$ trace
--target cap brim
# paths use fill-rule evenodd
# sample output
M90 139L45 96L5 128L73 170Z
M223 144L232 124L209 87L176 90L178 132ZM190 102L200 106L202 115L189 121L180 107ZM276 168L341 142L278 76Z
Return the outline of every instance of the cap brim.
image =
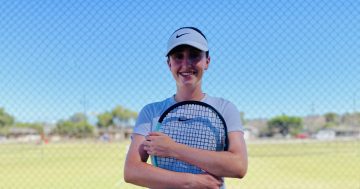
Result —
M202 44L192 41L183 41L172 45L171 48L170 47L166 54L167 57L171 51L175 48L181 45L188 45L198 49L202 51L206 51L204 52L208 51L208 47Z

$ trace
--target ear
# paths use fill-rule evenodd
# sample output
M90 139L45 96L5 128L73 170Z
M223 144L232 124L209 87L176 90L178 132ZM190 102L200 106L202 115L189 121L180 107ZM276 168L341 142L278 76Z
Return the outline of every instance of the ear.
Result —
M170 70L171 70L171 66L169 58L167 58L167 64Z
M209 67L211 58L210 60L210 56L209 55L206 59L206 61L205 68L203 69L207 70Z

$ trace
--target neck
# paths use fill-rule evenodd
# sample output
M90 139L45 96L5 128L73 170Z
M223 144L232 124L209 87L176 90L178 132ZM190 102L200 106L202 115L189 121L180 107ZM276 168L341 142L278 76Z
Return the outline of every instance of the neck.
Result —
M175 96L175 100L178 102L189 100L192 100L199 101L204 98L205 94L202 92L201 88L197 88L189 89L190 88L182 89L178 88Z

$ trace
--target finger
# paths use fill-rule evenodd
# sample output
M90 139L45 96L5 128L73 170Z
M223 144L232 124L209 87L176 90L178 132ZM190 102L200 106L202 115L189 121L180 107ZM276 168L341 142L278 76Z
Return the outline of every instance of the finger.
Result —
M149 151L150 149L150 147L149 146L145 146L142 148L146 151Z
M149 141L150 140L150 136L148 134L146 137L145 135L145 140ZM149 132L149 134L150 134L150 133Z
M144 138L148 141L154 141L152 140L156 139L156 137L160 136L156 134L154 136L152 133L148 133L150 134Z
M148 152L147 150L148 155L156 156L156 151L153 151L149 149Z
M143 145L146 146L150 146L151 145L151 141L143 141Z
M159 132L151 132L150 131L149 136L163 136L166 134Z
M203 174L208 175L217 181L216 183L222 184L224 181L222 177L219 177L209 173L205 173Z
M207 174L215 178L220 181L223 181L223 178L212 174L210 173L204 173Z
M217 178L216 177L212 177L212 182L219 187L223 184L223 182Z

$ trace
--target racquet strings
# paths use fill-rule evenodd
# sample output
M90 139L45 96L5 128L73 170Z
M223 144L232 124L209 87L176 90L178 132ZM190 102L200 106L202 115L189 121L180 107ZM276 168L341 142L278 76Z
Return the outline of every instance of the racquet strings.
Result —
M206 106L195 104L183 104L185 105L178 106L167 114L162 121L159 131L164 133L171 137L175 142L187 145L194 148L213 151L220 151L224 150L225 140L225 126L217 112ZM197 167L187 163L178 160L174 158L167 158L157 157L156 160L159 167L169 170L180 172L185 172L197 174L203 173L204 171Z

